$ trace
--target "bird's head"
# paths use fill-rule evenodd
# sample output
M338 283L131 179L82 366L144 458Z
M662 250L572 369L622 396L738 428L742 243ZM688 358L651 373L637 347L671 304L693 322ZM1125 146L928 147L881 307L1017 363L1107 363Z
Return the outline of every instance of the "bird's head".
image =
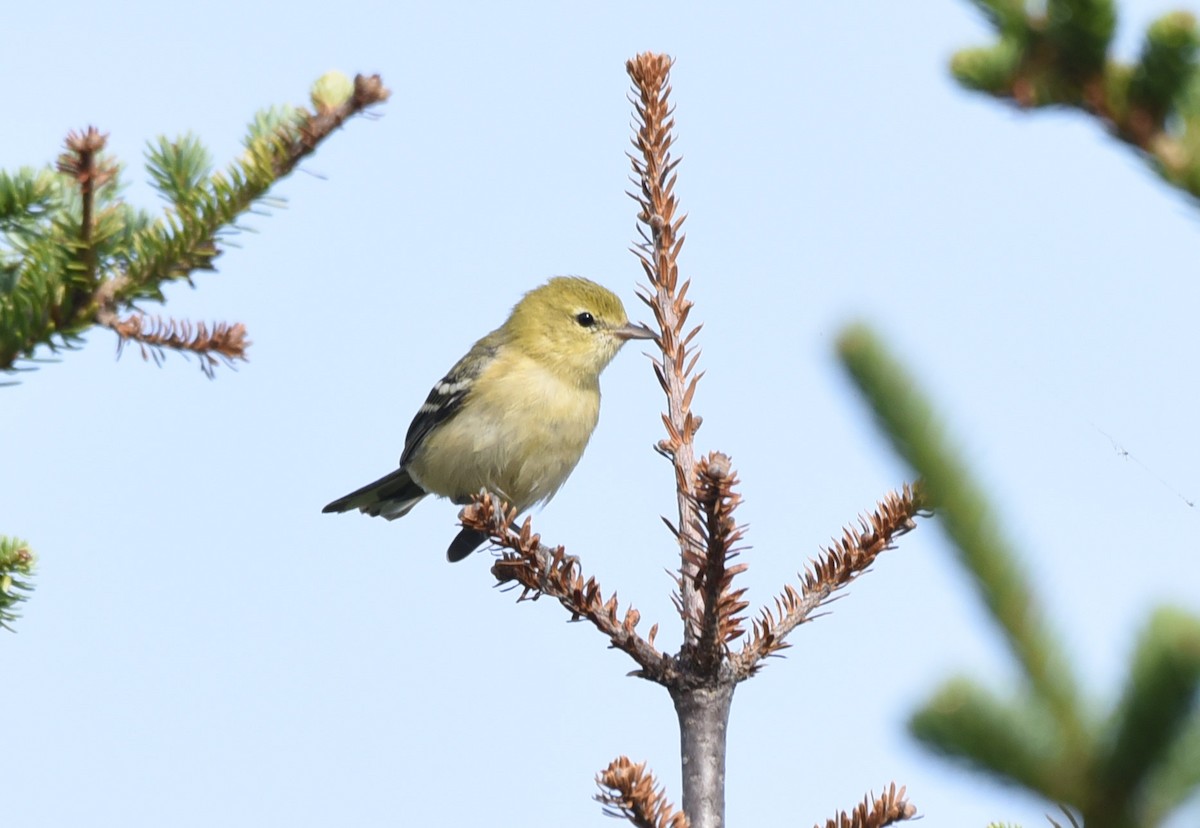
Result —
M515 307L505 327L513 342L525 352L563 376L575 379L582 385L594 383L625 342L631 339L651 339L655 336L648 328L630 323L621 300L612 292L589 280L578 277L556 277L525 295Z

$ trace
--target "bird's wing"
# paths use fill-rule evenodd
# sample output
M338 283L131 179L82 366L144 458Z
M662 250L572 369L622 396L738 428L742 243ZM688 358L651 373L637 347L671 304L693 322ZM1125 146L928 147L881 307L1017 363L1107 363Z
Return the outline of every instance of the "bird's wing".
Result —
M434 428L456 415L460 410L475 380L496 355L498 344L494 333L476 343L466 355L456 363L442 379L435 384L409 426L404 449L400 459L400 468L405 467L428 435Z

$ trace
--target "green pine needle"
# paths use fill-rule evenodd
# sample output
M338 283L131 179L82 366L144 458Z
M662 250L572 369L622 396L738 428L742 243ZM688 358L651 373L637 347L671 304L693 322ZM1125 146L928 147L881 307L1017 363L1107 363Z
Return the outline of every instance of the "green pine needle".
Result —
M12 631L11 622L18 618L17 605L26 600L33 587L28 579L33 575L36 564L36 558L26 543L18 539L0 536L0 628Z

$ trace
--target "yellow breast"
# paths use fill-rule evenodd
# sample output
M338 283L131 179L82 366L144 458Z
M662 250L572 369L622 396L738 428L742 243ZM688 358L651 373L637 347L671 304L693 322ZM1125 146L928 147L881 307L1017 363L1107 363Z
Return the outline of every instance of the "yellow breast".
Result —
M535 361L510 351L496 356L496 361L478 378L461 411L428 436L407 467L413 479L428 491L463 503L482 488L497 492L521 512L555 495L581 457L598 420L600 399L598 382L579 387Z

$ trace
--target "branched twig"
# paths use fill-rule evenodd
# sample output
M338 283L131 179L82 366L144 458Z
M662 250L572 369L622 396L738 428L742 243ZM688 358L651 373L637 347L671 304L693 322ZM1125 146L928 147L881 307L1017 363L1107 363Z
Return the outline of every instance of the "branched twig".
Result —
M916 815L916 807L905 798L905 787L897 788L893 782L883 795L875 799L870 794L848 814L844 811L834 818L826 821L825 828L879 828L912 818ZM819 824L814 828L822 828Z
M799 590L790 585L775 600L775 610L765 606L754 623L751 638L738 654L731 659L735 673L741 681L757 672L763 659L788 647L785 638L793 629L811 618L811 613L828 601L833 592L847 585L871 566L879 554L893 547L895 539L915 527L914 517L927 514L928 507L920 484L910 486L906 484L900 493L890 493L869 516L860 518L860 528L847 527L841 539L821 550L821 554L804 570Z
M102 316L100 320L118 334L118 356L127 342L137 342L143 359L152 359L159 365L166 349L187 353L194 353L199 357L201 370L212 379L214 370L221 361L232 367L234 360L247 361L245 353L250 343L246 338L246 327L240 323L232 324L217 322L210 328L203 322L196 323L135 314L121 321L112 316Z
M672 62L669 56L644 53L627 62L626 68L636 88L631 100L635 108L636 134L632 141L639 154L630 154L636 191L629 194L640 206L638 231L642 241L633 248L650 283L650 291L638 295L651 309L661 330L658 340L663 358L654 360L655 373L667 397L667 413L662 417L668 435L659 445L660 452L672 459L675 471L679 520L675 531L681 548L680 605L685 622L685 642L693 647L699 639L704 600L694 584L699 572L697 558L689 553L704 543L697 530L694 436L702 421L689 408L701 373L693 373L699 353L691 344L700 326L684 331L692 304L686 297L688 282L679 285L677 259L685 238L680 233L685 216L677 214L677 203L673 190L678 159L672 160L670 153L674 123L669 102L669 72Z
M465 507L460 515L462 526L491 534L493 541L506 550L492 567L492 573L501 584L517 584L523 588L519 600L548 595L558 600L571 614L573 620L585 618L610 639L612 646L627 653L641 666L631 674L668 686L678 683L680 676L676 660L653 647L658 625L653 626L645 639L635 630L641 614L631 606L620 617L617 595L604 600L601 588L594 578L585 579L580 573L577 559L567 556L561 546L551 549L542 545L539 536L532 532L530 518L526 519L519 532L510 529L515 514L497 506L494 498L477 496L471 504Z
M594 798L602 804L607 815L624 818L639 828L689 828L690 823L683 812L677 812L667 800L664 792L658 787L653 774L645 770L645 763L635 764L624 755L614 760L595 780L602 791Z

